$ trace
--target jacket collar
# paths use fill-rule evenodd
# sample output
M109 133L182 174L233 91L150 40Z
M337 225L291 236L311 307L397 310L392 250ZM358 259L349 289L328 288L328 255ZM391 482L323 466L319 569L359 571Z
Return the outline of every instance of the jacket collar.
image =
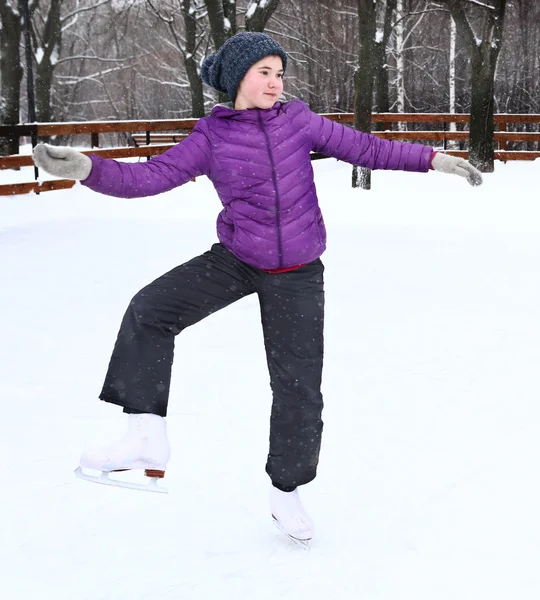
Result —
M265 121L276 117L281 112L283 104L281 101L277 101L270 109L254 109L234 110L232 103L215 105L209 116L216 118L247 122L256 122L261 118Z

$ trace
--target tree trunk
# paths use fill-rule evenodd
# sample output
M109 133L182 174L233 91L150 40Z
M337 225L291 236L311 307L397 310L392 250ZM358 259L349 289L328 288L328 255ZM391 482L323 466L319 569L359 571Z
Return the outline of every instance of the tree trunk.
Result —
M224 13L222 0L205 0L205 4L207 9L210 25L212 37L216 51L223 45L227 38L231 36L231 31L225 29Z
M211 32L214 43L214 47L217 53L219 49L232 34L233 27L226 29L225 22L224 0L205 0L205 4L207 9ZM229 99L228 94L222 92L218 92L218 103L226 103ZM234 25L234 30L236 30L236 22Z
M474 83L471 92L470 130L469 147L469 161L482 172L493 172L494 168L494 77L496 60L493 56L490 41L483 41L480 46L474 49L471 57L472 77Z
M195 56L197 45L197 20L191 9L191 0L183 0L182 9L184 19L186 40L185 44L184 63L186 71L190 84L190 89L192 109L191 113L193 118L201 118L205 116L203 88L202 80L198 71L198 65Z
M23 74L23 69L20 61L19 48L21 33L21 27L20 18L2 1L0 5L0 21L1 25L0 34L0 125L19 125L20 113L20 87ZM0 155L19 154L19 137L0 137Z
M41 59L37 61L35 90L36 88L36 118L38 122L50 122L53 118L53 112L51 102L51 91L54 69L57 58L60 53L61 39L62 34L60 13L62 0L51 0L46 22L42 38L42 42L38 49L41 53Z
M372 0L357 0L359 41L358 62L358 67L355 74L354 126L358 130L368 133L371 133L371 120L373 101L373 85L376 23L374 4ZM352 183L353 187L361 187L367 190L371 189L371 178L369 169L360 168L360 176L358 172L358 168L354 166Z
M396 112L401 113L405 112L405 85L403 48L404 46L404 13L403 0L397 0L396 18L398 22L396 26L396 92L397 96L396 105ZM407 125L403 122L399 122L396 127L400 131L406 131Z
M374 110L377 112L389 112L390 105L389 96L389 82L386 52L386 44L382 41L375 43L374 49L375 63L375 87ZM377 123L376 125L382 125L383 129L387 126L383 123Z
M276 9L279 3L279 0L271 0L261 1L253 0L248 7L245 20L245 27L246 31L250 31L263 32L268 21Z
M452 115L456 113L456 51L456 26L454 21L450 15L450 37L449 60L449 71L448 75L449 79L449 111ZM459 149L459 144L457 141L453 140L448 143L448 149ZM449 125L449 131L453 132L457 132L457 126L455 122L451 122Z
M379 15L379 19L383 28L377 31L374 47L374 75L375 79L374 86L374 112L390 112L389 79L387 48L392 28L392 19L396 6L396 0L386 0L386 2L382 3ZM382 131L386 129L388 125L384 123L375 123L374 128Z
M496 66L501 46L505 12L507 0L492 0L491 6L483 5L483 28L481 40L477 40L471 24L465 12L463 0L448 0L449 7L460 33L468 42L471 58L471 108L469 150L469 161L482 172L492 172L494 168L494 123L493 119L494 107L494 83Z
M51 90L53 74L53 67L50 63L50 61L44 58L38 66L36 70L36 120L39 122L49 122L53 120L53 112L51 104Z
M230 34L234 36L237 32L236 4L236 0L223 0L223 9L224 17L229 24L230 28Z
M236 33L237 29L236 18L236 3L228 0L205 0L212 33L212 37L216 51L224 44L227 39ZM279 4L279 0L269 0L259 3L253 1L249 4L245 19L245 27L246 31L257 31L262 32L268 21ZM228 95L220 92L218 95L218 102L224 102L229 100Z

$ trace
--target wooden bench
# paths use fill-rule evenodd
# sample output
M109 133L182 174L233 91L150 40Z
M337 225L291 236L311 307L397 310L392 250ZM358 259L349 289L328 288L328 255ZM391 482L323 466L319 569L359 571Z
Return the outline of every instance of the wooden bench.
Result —
M145 134L131 134L130 137L135 145L135 147L150 145L175 144L180 142L186 138L189 134L187 133L149 133Z

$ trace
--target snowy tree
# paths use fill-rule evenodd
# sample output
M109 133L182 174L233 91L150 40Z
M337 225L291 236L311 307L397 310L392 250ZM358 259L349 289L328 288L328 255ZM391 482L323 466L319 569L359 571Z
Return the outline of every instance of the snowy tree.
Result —
M503 45L497 65L495 95L495 108L497 112L524 113L540 113L540 2L532 3L528 0L512 0L508 5L505 21ZM517 131L540 132L540 124L528 123L517 123L508 125L510 130ZM508 149L517 150L540 150L540 143L530 142L526 143L509 143Z
M335 0L328 2L289 0L280 3L256 0L37 0L30 0L33 36L32 43L39 120L69 120L178 118L202 115L217 100L215 93L200 82L200 62L237 31L263 28L283 45L290 55L285 81L285 98L303 98L315 112L350 112L354 111L359 48L358 0ZM420 112L471 112L472 88L480 79L472 75L473 62L470 41L459 26L453 43L451 5L461 6L475 39L484 40L489 14L495 12L495 0L379 0L373 3L375 24L371 67L373 71L372 108L377 111ZM540 3L523 0L508 0L503 32L496 45L500 52L491 88L494 109L498 112L540 112ZM21 88L22 60L21 19L17 0L5 0L0 3L0 86L2 123L20 122L19 110L26 119L26 95ZM420 128L440 128L423 124Z
M449 112L453 114L456 113L456 41L457 35L455 21L450 17L450 34L449 57L449 69L448 73L449 91ZM455 141L450 141L448 148L453 149L458 148L459 144ZM449 124L449 130L454 133L457 129L455 121Z
M33 41L34 59L36 67L35 92L36 100L36 118L38 122L48 122L53 120L52 91L54 72L61 54L62 36L66 30L76 25L79 15L85 12L94 10L101 6L109 4L112 0L93 0L89 3L85 3L75 0L71 3L64 0L35 0L30 4L31 25Z
M34 7L34 37L36 41L35 53L36 69L35 89L36 95L36 121L41 122L48 122L52 120L53 114L51 103L51 91L54 69L60 53L62 34L62 25L61 12L62 0L50 0L46 2L36 0Z
M374 67L376 51L375 47L376 39L376 15L375 6L372 0L357 0L358 18L358 33L359 37L358 50L358 68L355 75L355 91L354 124L355 128L366 133L371 132L371 119L373 103L373 97ZM353 187L361 187L369 191L371 185L371 175L369 169L353 167Z
M238 31L237 18L238 10L237 12L236 0L204 0L206 5L214 47L216 51L224 44L226 40ZM265 28L268 21L278 6L281 0L250 0L247 7L244 12L245 26L245 31L257 31L262 32ZM223 102L228 99L226 94L219 93L219 101Z
M280 0L251 0L248 6L245 16L245 27L246 31L257 31L262 32L266 27L268 21L278 6ZM228 0L223 0L226 4Z
M500 112L540 112L540 3L527 0L512 0L508 5L505 23L504 41L497 69L498 78L496 88L496 95L497 107Z
M187 82L170 82L163 66L171 52L162 42L167 36L165 26L154 14L148 12L146 4L138 0L117 0L95 6L87 0L85 6L93 9L79 12L63 28L61 55L55 66L53 97L56 118L73 120L130 119L158 117L170 95L164 91L171 86L184 84L189 87ZM156 112L145 112L147 96L156 108ZM175 63L175 75L182 71L178 67L178 50L170 60ZM178 104L178 97L171 99Z
M469 156L469 161L483 172L491 172L494 168L494 123L495 73L502 42L503 26L507 0L486 0L482 2L478 0L445 0L460 34L467 42L471 59L471 94ZM475 33L471 17L466 11L471 10L478 14L480 37Z
M395 109L397 113L403 113L405 109L405 96L404 67L404 17L403 0L397 0L396 14L395 37L396 65L395 88L396 86L396 104ZM400 122L397 128L401 130L405 129L405 124Z
M19 123L20 115L20 90L23 73L20 56L21 21L17 2L13 0L1 0L0 5L0 125L15 125ZM0 138L0 155L18 154L19 149L19 140L17 136L7 138Z
M204 0L207 9L208 19L210 24L210 28L215 50L219 49L225 42L230 37L236 32L236 9L235 2L230 3L229 0ZM231 10L230 4L234 5L234 11ZM230 19L231 15L235 15L232 21ZM224 16L228 13L228 17Z
M200 75L199 64L202 57L198 55L206 37L204 30L201 25L202 18L205 14L203 0L178 0L174 2L157 2L153 0L147 0L149 7L166 25L171 37L166 42L174 51L179 53L184 65L189 82L191 97L191 116L195 118L203 117L205 113L203 87ZM183 34L179 27L176 17L180 11L183 21Z
M374 111L379 112L389 112L390 108L389 91L389 75L387 55L387 48L392 30L392 20L396 6L402 0L386 0L376 4L377 16L377 27L375 43L375 64L374 68L375 86ZM383 128L385 124L377 124Z

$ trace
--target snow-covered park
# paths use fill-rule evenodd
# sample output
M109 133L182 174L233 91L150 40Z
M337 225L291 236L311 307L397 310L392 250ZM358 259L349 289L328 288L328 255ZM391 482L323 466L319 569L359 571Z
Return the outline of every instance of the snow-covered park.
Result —
M125 201L98 195L79 185L70 190L0 198L0 405L2 414L0 520L0 597L9 600L277 600L537 600L540 596L540 372L540 161L498 164L479 189L470 187L462 178L433 173L374 172L372 192L350 188L350 166L330 159L314 162L320 200L328 231L328 249L325 255L326 299L325 428L318 478L300 491L317 530L309 553L293 544L271 524L268 502L269 480L264 471L271 399L256 297L250 297L190 328L177 339L168 425L173 454L164 483L170 494L153 494L92 484L73 477L81 453L89 444L122 434L126 420L120 409L97 399L123 312L133 294L157 276L205 250L216 241L215 222L220 202L205 177L158 197ZM0 182L11 182L12 173L3 172ZM31 180L31 169L15 176Z

